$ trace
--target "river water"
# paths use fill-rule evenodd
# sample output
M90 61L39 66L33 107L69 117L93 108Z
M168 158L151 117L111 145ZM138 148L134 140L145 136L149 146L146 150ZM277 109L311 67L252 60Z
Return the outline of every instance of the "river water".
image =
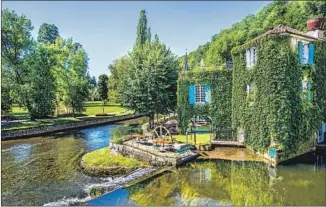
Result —
M174 173L169 173L149 181L124 189L118 189L112 192L90 201L87 205L96 206L102 205L107 206L131 205L150 206L218 206L225 205L250 206L326 206L326 169L325 162L321 159L326 157L326 153L321 151L308 154L279 166L275 169L262 162L221 160L210 160L192 163L180 168Z
M135 176L140 176L148 171L144 170L136 172L128 177L116 178L114 179L110 177L104 178L97 178L85 175L80 170L78 166L82 155L87 152L92 151L107 146L114 130L119 125L108 125L61 133L57 133L50 136L36 137L32 138L6 141L1 141L1 182L1 204L6 206L13 205L57 205L75 205L90 199L89 189L94 186L110 188L116 188L130 180ZM121 123L133 124L144 121L140 118L135 120Z
M298 161L292 161L275 169L269 167L265 163L244 161L210 160L202 162L196 162L180 168L174 173L165 174L150 181L145 182L126 189L120 189L121 185L138 176L145 174L151 170L140 170L126 177L114 178L97 178L85 175L79 170L78 165L81 157L84 153L98 149L108 145L113 130L118 125L108 125L63 133L59 133L49 136L39 137L1 142L2 168L1 172L2 184L1 189L2 197L1 204L6 206L11 205L78 205L87 203L91 205L228 205L326 205L325 197L326 193L326 184L325 151L307 155ZM89 201L91 199L89 191L91 187L102 187L108 189L118 189L97 199Z

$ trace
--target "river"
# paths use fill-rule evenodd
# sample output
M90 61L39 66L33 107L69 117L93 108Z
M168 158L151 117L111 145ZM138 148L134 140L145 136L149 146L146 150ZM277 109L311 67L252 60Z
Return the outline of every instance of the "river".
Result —
M90 205L221 205L326 205L325 197L326 193L326 172L325 163L326 157L324 152L306 155L310 158L302 158L305 162L292 162L288 164L279 166L276 170L261 162L214 160L210 160L203 162L196 162L180 168L174 173L169 173L162 176L126 189L118 189L97 199L89 201L91 199L89 189L95 186L114 190L135 177L149 172L145 170L140 170L129 176L118 178L97 178L85 175L79 170L78 165L81 157L84 153L98 149L108 145L113 131L118 125L107 125L45 136L1 142L2 168L1 172L2 184L2 196L1 204L5 206L16 205L77 205L89 202ZM317 156L320 161L315 161Z

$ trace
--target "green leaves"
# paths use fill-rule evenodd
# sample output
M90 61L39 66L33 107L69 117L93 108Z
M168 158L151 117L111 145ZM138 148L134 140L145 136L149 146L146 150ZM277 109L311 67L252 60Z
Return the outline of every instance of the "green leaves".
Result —
M40 27L38 33L37 41L40 43L51 43L51 44L55 43L56 38L59 37L59 32L57 27L53 24L51 24L43 23Z
M202 57L207 65L216 66L224 65L227 61L232 60L231 51L234 47L239 46L262 34L272 27L283 24L296 29L306 31L306 21L312 17L325 17L326 13L326 3L323 1L311 1L301 2L297 1L281 2L276 1L269 4L262 9L255 15L250 14L240 21L234 24L231 28L223 30L217 34L213 35L211 41L198 47L198 49L190 53L188 59L189 68L193 69L200 65L199 64ZM179 61L184 65L183 62L184 57L180 57Z
M168 113L174 110L176 103L176 86L178 66L177 63L176 58L169 49L167 49L165 45L159 41L158 37L156 36L153 42L147 42L141 47L135 47L134 49L126 59L121 79L118 89L122 103L126 106L141 113L145 112L150 114L161 113Z
M98 87L98 92L102 101L104 101L108 99L108 76L105 74L103 74L99 76Z

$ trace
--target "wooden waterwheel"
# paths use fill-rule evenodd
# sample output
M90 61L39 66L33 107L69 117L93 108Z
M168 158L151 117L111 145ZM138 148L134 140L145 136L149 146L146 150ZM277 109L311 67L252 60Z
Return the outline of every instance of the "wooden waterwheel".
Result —
M153 133L152 133L156 139L157 138L158 138L163 140L168 139L170 138L172 142L172 136L170 132L165 126L161 125L160 125L158 126L153 129Z

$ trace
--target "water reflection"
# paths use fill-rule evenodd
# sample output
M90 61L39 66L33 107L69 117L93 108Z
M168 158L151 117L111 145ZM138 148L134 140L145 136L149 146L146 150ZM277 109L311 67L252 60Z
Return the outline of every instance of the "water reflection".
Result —
M174 173L166 174L149 182L136 185L123 191L123 196L116 194L108 194L89 203L91 205L98 203L102 205L115 205L115 202L121 199L125 201L125 205L131 203L144 206L170 206L174 205L181 206L206 205L215 206L222 205L261 206L306 205L326 205L326 171L325 167L315 168L313 164L289 164L281 165L277 168L272 168L264 163L247 161L235 161L218 160L214 161L199 162L180 168ZM109 198L110 202L105 201ZM128 199L125 199L127 193Z
M70 197L81 198L85 197L87 186L97 181L98 179L84 175L78 168L79 159L85 152L101 148L108 145L112 129L116 126L112 125L91 128L78 131L72 131L63 133L59 133L49 136L26 139L6 141L1 143L2 147L1 153L2 161L1 178L2 205L43 205L44 203L53 202L61 199Z
M23 161L27 159L31 153L32 144L18 144L10 149L10 151L12 154L14 158L14 162L19 162Z

